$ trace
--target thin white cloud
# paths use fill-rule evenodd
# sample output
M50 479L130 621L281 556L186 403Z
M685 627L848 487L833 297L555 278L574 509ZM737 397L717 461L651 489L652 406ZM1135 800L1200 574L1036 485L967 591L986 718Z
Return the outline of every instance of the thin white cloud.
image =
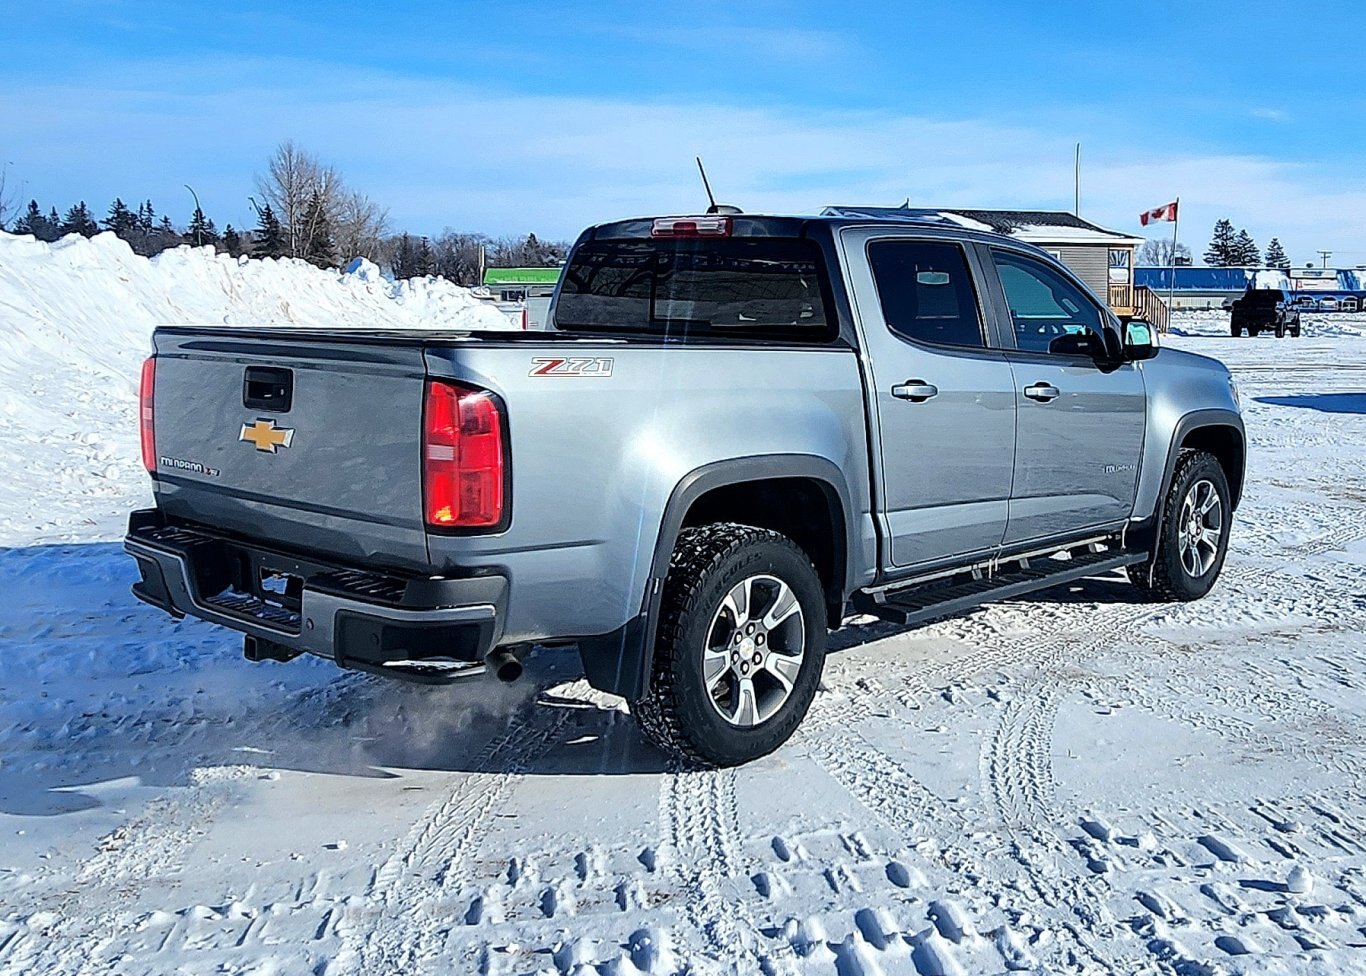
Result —
M1057 124L1014 124L988 119L946 119L876 111L760 107L742 104L532 95L294 63L234 64L234 90L212 90L202 64L133 69L104 86L69 83L0 99L0 127L18 148L15 169L29 179L45 206L84 196L100 208L117 192L132 198L150 195L164 207L190 181L220 221L245 222L252 176L276 142L290 137L333 162L356 184L390 207L398 225L429 233L447 225L490 232L570 236L587 223L629 215L694 210L704 202L692 158L702 154L719 197L752 211L811 212L831 203L957 205L1071 208L1073 143L1084 139L1083 216L1138 234L1137 213L1181 195L1183 236L1199 253L1216 218L1226 215L1261 242L1277 235L1296 259L1319 247L1357 251L1366 219L1366 188L1315 166L1259 157L1166 149L1087 119L1085 132L1060 132ZM133 77L152 78L155 84L134 85Z

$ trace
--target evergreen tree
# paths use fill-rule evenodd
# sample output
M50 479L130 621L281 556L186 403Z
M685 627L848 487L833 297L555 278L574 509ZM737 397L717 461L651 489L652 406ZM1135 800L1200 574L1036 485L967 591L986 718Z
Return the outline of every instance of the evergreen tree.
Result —
M69 209L60 227L61 234L79 234L87 238L92 237L98 232L99 228L89 211L85 202L81 201Z
M277 258L283 256L286 245L282 228L271 206L267 204L259 213L259 224L255 234L255 242L252 256Z
M110 209L109 214L103 223L105 229L113 232L122 239L130 241L138 228L138 217L123 202L120 198L116 198Z
M155 213L149 199L139 206L138 215L139 228L144 235L150 236L154 234L156 229Z
M222 245L231 256L238 257L243 253L243 244L239 234L230 223L226 227L222 237Z
M220 239L212 220L205 217L201 209L197 206L185 235L186 240L196 246L207 245L216 245Z
M35 200L31 200L24 214L14 222L11 233L18 234L32 234L38 241L53 242L61 237L60 223L54 208L49 216L44 216Z
M1205 264L1211 267L1228 267L1236 264L1235 233L1231 223L1228 219L1222 218L1216 222L1211 242L1204 255Z
M1234 241L1234 256L1233 265L1247 267L1259 267L1261 263L1261 252L1246 229L1240 229Z
M392 262L392 273L396 279L405 279L414 277L420 274L418 267L417 249L411 237L405 233L399 238Z
M1273 237L1268 244L1265 254L1265 264L1269 268L1288 270L1292 264L1278 238Z
M333 237L331 222L321 193L315 190L311 196L305 214L305 247L303 255L307 261L319 267L333 267L336 263L336 247Z
M428 238L423 235L416 250L416 276L425 277L435 274L436 270L435 257Z

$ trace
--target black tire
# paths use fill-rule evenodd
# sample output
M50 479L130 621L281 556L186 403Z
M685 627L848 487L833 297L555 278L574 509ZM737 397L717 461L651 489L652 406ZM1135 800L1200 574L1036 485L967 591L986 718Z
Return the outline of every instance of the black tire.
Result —
M1283 322L1277 322L1274 328L1275 337L1278 339L1284 338L1286 330L1286 328Z
M1231 337L1240 337L1242 332L1241 326L1231 325L1230 327Z
M647 737L669 755L699 767L738 765L768 754L786 742L806 715L819 685L827 642L827 617L821 582L807 554L788 538L772 531L727 522L683 530L674 550L665 584L648 691L644 697L631 703L632 714ZM801 611L801 620L789 619L790 642L800 633L804 641L802 659L790 690L772 714L748 728L726 720L702 676L705 648L716 645L717 627L729 626L723 604L734 587L758 576L779 580L789 587ZM755 669L751 689L760 686L760 669ZM739 680L727 670L720 684ZM764 682L774 683L767 671Z
M1301 326L1297 324L1290 327L1289 333L1292 338L1299 338L1301 334Z
M1249 338L1250 337L1255 339L1258 335L1261 330L1255 327L1249 326L1247 330Z
M1162 521L1158 528L1155 557L1148 562L1128 567L1128 575L1132 583L1150 599L1159 602L1184 602L1199 599L1208 593L1220 575L1227 552L1232 513L1229 487L1223 468L1211 453L1184 448L1179 455L1163 508ZM1204 482L1210 483L1218 499L1221 516L1221 529L1209 567L1197 575L1189 570L1182 557L1183 510L1187 498L1195 487Z

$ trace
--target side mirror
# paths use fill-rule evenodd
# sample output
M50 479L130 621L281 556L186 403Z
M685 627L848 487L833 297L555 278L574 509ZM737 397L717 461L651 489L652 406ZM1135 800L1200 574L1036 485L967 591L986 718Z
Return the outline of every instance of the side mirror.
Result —
M1127 361L1136 361L1150 359L1156 355L1159 349L1156 330L1148 322L1141 320L1132 320L1126 324L1123 345L1123 358Z

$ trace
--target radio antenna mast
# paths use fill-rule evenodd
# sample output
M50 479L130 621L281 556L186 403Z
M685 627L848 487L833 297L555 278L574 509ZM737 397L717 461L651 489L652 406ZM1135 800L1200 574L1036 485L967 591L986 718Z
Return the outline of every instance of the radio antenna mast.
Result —
M696 156L696 161L699 171L709 203L709 207L707 213L712 214L719 212L714 196L711 189L707 175L700 156Z

